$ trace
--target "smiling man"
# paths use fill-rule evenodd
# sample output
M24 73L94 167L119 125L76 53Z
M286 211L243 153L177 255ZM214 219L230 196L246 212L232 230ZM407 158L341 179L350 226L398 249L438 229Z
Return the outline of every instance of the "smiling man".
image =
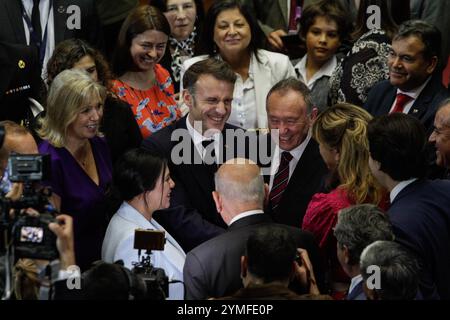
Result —
M392 49L389 55L388 60L390 79L379 83L370 91L364 108L375 116L398 112L409 114L419 119L426 128L429 134L437 107L448 95L441 82L441 74L439 66L439 60L441 49L441 33L437 28L423 21L418 20L406 21L401 25L398 32L394 37L392 43Z
M435 117L433 131L430 137L429 136L429 141L435 146L436 152L436 164L441 167L446 168L446 172L445 177L450 179L450 98L443 101L438 110Z
M271 215L275 222L300 227L308 204L313 194L319 191L324 177L327 171L326 167L320 155L318 145L311 137L310 128L317 115L318 110L312 106L310 91L304 83L294 78L289 78L278 83L268 92L266 108L268 116L268 122L272 135L272 141L276 143L271 164L271 174L265 176L265 182L269 184L270 191L269 198L265 211Z
M184 73L182 98L189 109L189 114L173 124L163 129L143 141L142 147L168 159L169 166L172 178L177 185L172 192L171 207L175 208L179 205L197 210L175 214L162 214L159 218L164 226L173 233L186 251L217 234L226 226L217 210L212 197L212 192L214 188L214 175L218 165L219 154L228 154L226 136L225 131L238 129L226 123L230 114L236 76L227 63L214 59L208 59L197 62Z

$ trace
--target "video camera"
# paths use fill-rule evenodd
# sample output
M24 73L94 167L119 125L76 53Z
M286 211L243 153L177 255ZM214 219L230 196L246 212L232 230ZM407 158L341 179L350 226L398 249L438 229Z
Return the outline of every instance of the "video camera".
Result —
M54 212L49 204L48 200L51 195L50 189L35 186L35 183L47 178L49 170L49 162L48 155L25 155L11 154L8 160L8 169L6 173L10 182L23 182L23 193L19 200L14 201L3 196L0 198L1 220L1 226L5 235L7 240L4 247L11 244L14 251L14 256L15 260L22 258L53 260L59 256L56 246L56 235L48 229L49 222L56 222ZM21 212L21 209L32 208L39 212L39 216L33 216ZM12 208L14 212L12 219L10 213Z
M135 232L134 245L134 249L138 249L138 258L139 262L132 262L133 266L132 273L136 275L146 286L146 293L144 299L151 300L163 300L167 298L169 294L168 282L168 278L162 268L155 268L151 263L151 250L164 250L165 238L165 232L163 231L136 229ZM145 256L141 256L141 250L146 250Z

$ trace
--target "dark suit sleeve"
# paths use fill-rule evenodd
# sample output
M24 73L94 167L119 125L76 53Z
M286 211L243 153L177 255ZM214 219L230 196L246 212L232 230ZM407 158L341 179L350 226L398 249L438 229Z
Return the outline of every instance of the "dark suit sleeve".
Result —
M183 206L178 206L157 211L154 214L156 219L177 241L183 248L187 252L206 241L225 232L224 229L210 223L202 217L198 211L194 209L187 208Z
M208 298L205 275L205 270L204 272L203 266L198 258L194 253L191 252L187 254L183 271L183 275L185 287L185 300L203 300Z
M86 0L85 3L85 7L81 9L83 14L84 9L88 14L82 17L86 20L82 22L82 27L81 31L82 33L80 37L81 38L86 40L92 45L103 52L105 47L102 27L100 18L97 11L96 5L94 0Z

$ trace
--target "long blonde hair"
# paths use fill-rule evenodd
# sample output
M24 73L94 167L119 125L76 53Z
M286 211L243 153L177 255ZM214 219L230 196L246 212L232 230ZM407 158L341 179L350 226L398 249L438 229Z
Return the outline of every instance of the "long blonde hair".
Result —
M41 138L49 141L49 143L56 147L62 147L66 145L67 131L69 126L76 118L81 109L86 106L90 99L95 98L99 98L103 103L106 96L106 88L95 81L85 72L81 70L71 69L63 71L54 78L51 85L47 101L46 116L39 121L41 126L37 131Z
M313 134L314 138L318 143L327 145L328 147L337 149L340 155L339 161L335 170L339 180L339 188L344 189L354 202L358 204L369 202L379 204L382 199L384 191L372 175L368 164L369 156L369 146L367 134L367 126L372 117L368 112L361 108L351 104L345 103L340 103L322 112L313 124Z

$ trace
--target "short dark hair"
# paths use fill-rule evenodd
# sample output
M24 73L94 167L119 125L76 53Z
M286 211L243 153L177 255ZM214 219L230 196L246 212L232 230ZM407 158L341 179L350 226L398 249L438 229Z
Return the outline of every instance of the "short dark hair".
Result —
M133 62L130 51L131 43L136 36L148 30L154 30L162 32L168 36L170 36L171 32L169 23L164 15L155 7L147 5L140 5L131 11L123 23L118 36L117 45L113 55L113 70L116 76L121 76L133 67Z
M393 179L397 181L402 181L414 178L424 178L427 173L427 153L426 149L427 143L427 138L424 126L415 117L401 113L395 113L387 115L383 115L370 121L368 127L369 150L372 158L380 163L380 170L387 174Z
M101 52L91 46L83 40L74 38L61 41L56 47L47 63L47 85L50 87L53 80L58 74L64 70L73 68L74 64L81 60L84 56L90 56L94 61L100 83L108 89L111 87L112 74L108 64L103 56Z
M338 244L341 248L345 245L348 249L349 253L349 260L348 264L353 265L358 265L362 251L370 244L378 240L394 240L394 235L387 215L377 206L370 204L362 204L349 207L340 211L334 233Z
M246 255L248 259L248 271L255 276L261 279L266 283L281 280L285 280L290 277L292 270L292 265L296 256L296 243L292 235L283 227L272 225L265 225L257 228L248 238L246 246Z
M154 189L161 174L163 180L168 161L160 157L153 155L149 151L142 149L132 149L125 153L122 157L118 159L115 167L113 179L114 185L119 194L122 201L127 201L132 199L136 196L147 191L150 191Z
M183 88L188 90L191 94L195 94L195 87L197 82L201 75L210 75L219 80L228 82L234 85L237 77L229 65L225 62L221 60L213 58L207 58L209 59L202 60L195 63L186 70L183 77Z
M300 19L300 34L305 40L309 29L314 23L317 17L324 17L335 22L337 26L339 38L342 42L349 34L350 26L347 15L341 5L336 1L324 0L320 0L322 1L317 1L305 7Z
M392 241L376 241L367 247L363 252L361 256L360 267L362 277L365 282L372 274L367 267L376 266L380 268L380 289L374 289L380 300L413 300L417 294L419 286L419 266L418 262L412 253L408 251L401 245Z
M269 98L274 92L278 92L285 93L290 90L294 91L302 95L306 104L308 113L311 113L314 106L312 100L311 96L311 92L304 82L294 77L289 77L289 78L281 80L274 85L269 91L266 98L266 103ZM267 107L267 102L266 105Z
M137 276L127 269L122 264L116 263L107 263L102 261L98 261L94 263L93 267L84 273L82 279L82 287L83 299L90 300L118 300L143 299L145 295L146 291L145 285Z
M435 56L441 61L441 33L439 29L435 26L425 21L421 20L410 20L401 24L397 33L394 37L393 41L409 37L414 36L420 39L424 45L423 56L428 60Z
M207 54L213 57L216 53L216 45L214 41L214 33L216 20L219 14L226 10L237 9L244 17L249 25L251 33L251 39L248 48L250 53L254 53L258 60L257 50L263 48L263 39L265 38L259 26L255 17L247 5L238 0L226 0L222 1L214 1L206 14L201 36L201 40L196 49L198 49L197 54Z

